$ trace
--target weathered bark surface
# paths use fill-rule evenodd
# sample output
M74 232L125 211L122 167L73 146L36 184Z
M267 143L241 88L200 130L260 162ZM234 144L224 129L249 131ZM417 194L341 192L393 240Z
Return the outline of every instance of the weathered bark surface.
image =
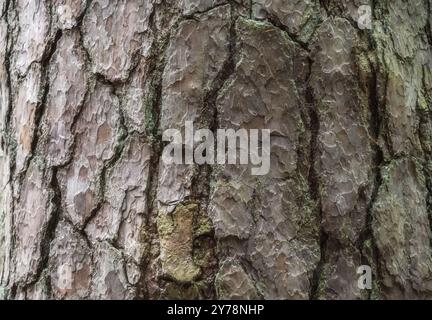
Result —
M254 1L200 0L0 0L0 297L12 299L130 299L203 298L290 299L363 299L432 298L432 72L432 0L322 0L258 0ZM168 165L161 161L161 133L168 128L184 129L187 119L202 128L271 128L271 172L265 176L252 176L245 166ZM371 4L373 13L373 30L361 30L357 24L359 4ZM365 264L373 268L373 290L358 289L356 269Z

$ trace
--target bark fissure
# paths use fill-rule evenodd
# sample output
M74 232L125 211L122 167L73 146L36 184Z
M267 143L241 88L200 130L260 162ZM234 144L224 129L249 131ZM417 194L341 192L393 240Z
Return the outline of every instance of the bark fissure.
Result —
M373 171L373 181L371 198L366 210L366 225L358 240L358 248L362 255L362 262L368 265L372 265L376 266L375 275L376 282L379 290L380 280L380 274L379 253L376 244L372 226L373 222L373 216L372 211L382 184L382 179L381 172L384 161L384 156L378 141L381 135L382 123L380 108L380 103L377 91L378 90L377 75L378 71L374 68L373 63L369 61L371 71L368 88L369 92L370 123L369 125L372 136L372 147L373 155L372 159ZM365 256L364 252L365 241L371 241L373 263ZM369 300L371 297L371 293L369 293Z
M316 109L315 100L313 96L313 89L308 86L306 90L306 100L308 104L309 127L311 131L309 154L309 162L310 164L308 180L311 197L314 201L317 207L319 222L320 226L319 231L319 236L320 258L312 277L309 298L315 300L319 298L319 288L323 270L326 261L327 243L329 236L322 227L323 213L320 192L320 177L316 170L319 160L318 153L318 137L320 129L320 124L319 115Z
M161 107L163 71L166 64L166 52L171 34L169 31L168 35L157 37L153 44L151 56L151 64L149 68L149 73L151 74L150 83L151 90L148 97L145 107L146 117L150 117L152 126L146 128L146 135L151 144L152 152L150 163L151 170L149 178L149 183L147 191L147 198L148 218L147 229L150 234L149 245L149 256L145 256L141 262L143 271L139 281L138 291L144 298L148 299L152 298L149 293L147 280L150 270L149 264L156 258L150 255L156 244L158 234L156 220L158 213L157 194L157 190L159 174L159 169L162 153L162 148L159 129L160 123L160 113ZM151 28L157 35L157 29L155 25L154 18L151 18ZM178 23L176 23L172 30L177 30Z

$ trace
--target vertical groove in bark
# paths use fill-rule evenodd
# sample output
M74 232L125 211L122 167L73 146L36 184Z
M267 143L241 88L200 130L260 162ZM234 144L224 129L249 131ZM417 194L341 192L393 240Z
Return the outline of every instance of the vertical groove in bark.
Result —
M310 156L309 181L309 189L313 200L317 203L320 222L323 218L322 207L320 195L320 182L319 175L316 171L315 167L317 162L317 145L318 135L320 128L320 123L319 116L315 109L315 107L312 89L308 86L306 94L306 100L309 105L309 127L311 131L310 151L309 158ZM328 236L324 230L320 228L319 242L320 252L320 258L313 275L311 286L310 298L315 300L319 298L319 286L326 259L326 255Z

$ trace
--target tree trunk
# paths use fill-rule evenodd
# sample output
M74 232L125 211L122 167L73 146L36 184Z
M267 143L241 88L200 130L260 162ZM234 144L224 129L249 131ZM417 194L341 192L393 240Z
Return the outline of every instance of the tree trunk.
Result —
M320 0L293 1L157 0L0 0L0 296L9 299L210 299L361 299L432 298L432 137L432 57L431 0ZM196 128L271 129L271 166L268 175L253 176L245 165L175 165L162 162L162 133L167 129L185 129L185 121L193 121ZM359 287L357 269L363 265L372 267L372 289ZM370 6L373 19L371 30L362 25L361 5Z

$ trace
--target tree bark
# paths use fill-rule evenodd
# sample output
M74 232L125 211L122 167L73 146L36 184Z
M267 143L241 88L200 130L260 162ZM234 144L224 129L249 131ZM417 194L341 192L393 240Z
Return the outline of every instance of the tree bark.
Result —
M304 1L148 0L0 0L0 298L13 299L393 299L432 298L432 139L432 37L430 0L388 0ZM252 176L247 165L168 165L162 161L162 133L167 129L184 129L186 121L194 121L195 128L271 129L271 169L266 176ZM372 267L373 289L365 291L358 286L357 268L363 265ZM359 8L368 4L372 11L372 29L359 28Z

